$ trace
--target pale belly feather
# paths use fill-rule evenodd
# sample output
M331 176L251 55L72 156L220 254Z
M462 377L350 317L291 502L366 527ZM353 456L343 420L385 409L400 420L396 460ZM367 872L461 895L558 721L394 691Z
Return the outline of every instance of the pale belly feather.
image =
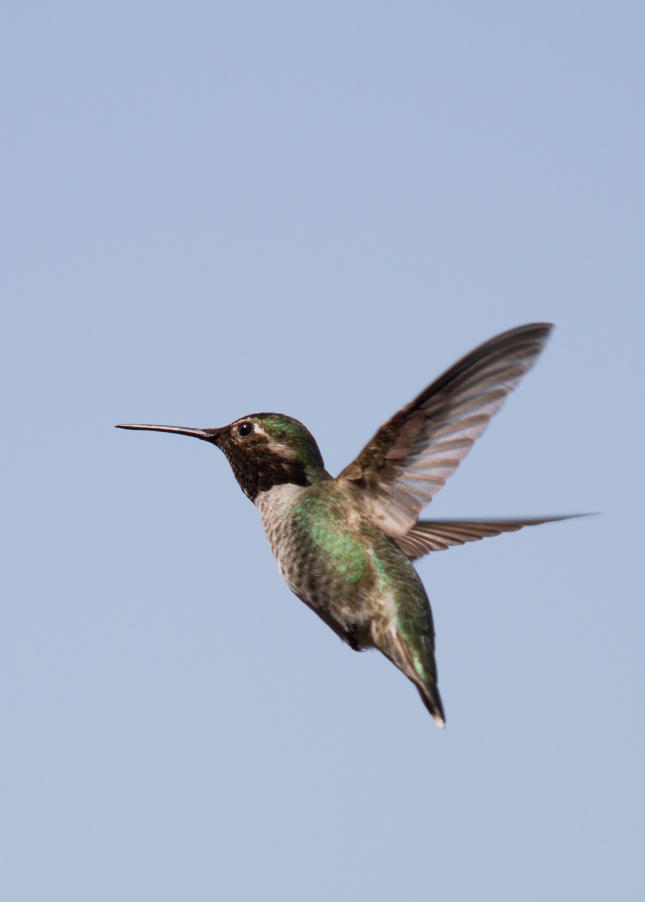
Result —
M391 582L379 568L379 562L371 545L360 530L360 515L336 497L328 484L319 491L287 484L279 486L261 494L256 501L270 545L282 576L291 590L354 647L367 647L377 644L377 635L389 629L395 616L395 602Z

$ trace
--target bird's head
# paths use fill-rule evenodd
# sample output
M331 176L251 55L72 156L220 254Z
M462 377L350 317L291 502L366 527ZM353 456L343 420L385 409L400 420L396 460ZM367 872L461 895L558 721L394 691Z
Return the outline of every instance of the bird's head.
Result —
M286 415L274 413L256 413L236 420L229 425L217 428L196 429L183 427L141 424L123 424L116 428L167 432L195 437L216 445L226 456L243 491L254 502L260 493L282 484L305 486L329 477L325 470L323 460L315 439L301 422Z

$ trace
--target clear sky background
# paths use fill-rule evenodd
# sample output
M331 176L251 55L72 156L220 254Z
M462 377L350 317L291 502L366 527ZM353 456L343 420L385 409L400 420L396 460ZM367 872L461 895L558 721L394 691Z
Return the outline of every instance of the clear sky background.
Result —
M0 657L0 897L12 901L248 900L635 900L643 897L643 634L643 247L645 235L643 5L637 2L447 3L116 3L4 3L0 23L3 456ZM257 516L216 449L181 437L117 432L112 424L131 421L216 426L255 410L280 410L302 419L317 437L329 469L337 474L389 416L464 352L497 332L531 320L553 320L558 328L537 364L428 512L433 516L498 516L603 511L599 517L527 530L427 557L418 564L436 615L440 682L449 724L438 731L411 686L383 657L349 651L281 582Z

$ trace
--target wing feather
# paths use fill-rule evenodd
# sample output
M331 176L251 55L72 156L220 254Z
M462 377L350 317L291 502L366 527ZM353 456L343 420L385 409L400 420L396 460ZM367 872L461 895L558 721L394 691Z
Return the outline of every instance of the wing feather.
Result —
M415 559L433 551L445 550L449 547L498 535L505 532L516 531L523 527L542 524L584 515L573 515L501 520L470 520L418 521L407 534L395 538L396 544L411 559Z
M533 365L552 328L550 324L536 323L523 326L501 334L478 347L455 364L380 428L358 456L338 477L360 488L363 503L373 521L388 534L397 537L406 536L417 520L419 513L442 487L468 453L509 394Z

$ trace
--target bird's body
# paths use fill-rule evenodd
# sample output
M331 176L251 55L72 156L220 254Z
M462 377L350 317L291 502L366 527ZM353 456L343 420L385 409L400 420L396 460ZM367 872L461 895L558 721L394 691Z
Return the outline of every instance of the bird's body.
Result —
M356 502L336 480L323 479L307 487L283 484L261 493L256 502L272 550L280 572L290 589L313 610L346 642L355 650L377 647L415 683L434 716L443 722L443 712L436 686L436 669L434 661L434 634L431 610L423 584L411 562L395 543L364 514Z
M561 517L510 520L420 521L417 515L453 472L539 353L552 327L539 323L517 328L488 341L462 359L383 425L354 461L334 479L327 472L314 438L300 421L278 413L256 413L217 429L132 425L122 427L189 434L218 446L225 454L243 491L257 506L278 567L289 588L355 650L376 647L413 682L438 725L445 721L437 685L432 614L425 589L411 561L427 552Z

